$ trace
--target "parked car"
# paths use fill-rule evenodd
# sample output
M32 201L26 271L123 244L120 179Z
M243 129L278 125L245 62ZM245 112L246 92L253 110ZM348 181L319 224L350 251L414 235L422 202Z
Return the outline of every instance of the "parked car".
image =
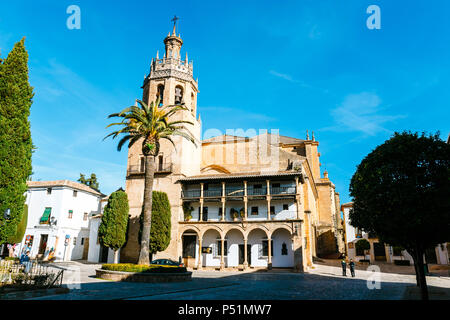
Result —
M179 262L168 259L156 259L151 262L152 265L164 265L175 266L184 267L184 264Z

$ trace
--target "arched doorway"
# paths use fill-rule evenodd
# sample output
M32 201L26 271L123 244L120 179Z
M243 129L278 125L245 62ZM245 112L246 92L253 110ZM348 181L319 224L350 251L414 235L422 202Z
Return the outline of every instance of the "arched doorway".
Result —
M218 230L214 229L209 229L203 234L202 245L202 266L207 267L220 267L221 258L220 253L221 240L221 236Z
M272 234L271 238L273 242L272 263L273 268L290 268L294 266L294 256L292 248L292 239L291 232L283 228L275 230Z
M189 267L192 268L196 265L196 263L198 248L197 241L198 243L198 235L196 231L191 229L184 231L182 235L182 257L185 267Z
M225 237L227 240L227 256L225 266L228 267L238 267L240 263L240 250L240 246L242 247L244 244L244 237L243 233L239 230L235 229L232 229L227 232Z
M261 229L257 228L250 231L248 235L248 247L249 257L248 262L251 267L268 267L268 260L267 253L263 250L264 246L264 241L267 241L267 235L265 231Z

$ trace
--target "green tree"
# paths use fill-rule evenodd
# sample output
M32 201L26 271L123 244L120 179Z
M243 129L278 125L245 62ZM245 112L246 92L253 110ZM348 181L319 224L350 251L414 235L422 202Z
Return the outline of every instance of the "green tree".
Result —
M81 174L80 172L80 177L77 181L88 186L93 189L100 192L99 188L99 184L95 173L91 173L91 174L90 178L86 179L85 174Z
M101 221L98 231L100 243L105 246L114 250L114 263L118 263L118 250L126 243L126 236L129 217L128 218L129 208L127 193L120 189L111 194L108 199L108 202L104 209L103 215Z
M0 244L6 243L7 239L15 235L18 223L22 220L25 202L26 182L32 173L31 158L33 146L31 136L29 118L33 95L33 88L29 85L28 74L28 54L24 46L25 38L16 43L6 59L0 61ZM4 213L6 209L10 209L10 219L5 222Z
M355 243L355 248L357 253L362 252L363 252L370 249L370 242L365 239L361 239ZM365 260L365 257L364 258Z
M24 207L24 211L21 219L17 226L16 233L12 236L10 236L7 240L8 243L13 244L21 243L25 234L28 218L28 207L25 203Z
M150 237L149 253L152 255L158 252L164 251L168 246L170 242L171 236L171 208L167 193L158 191L153 191L152 202L152 215ZM140 230L139 239L141 242L143 223L143 214L141 214L140 219Z
M171 116L181 111L190 111L182 105L172 105L159 107L159 99L149 105L142 101L138 100L135 106L131 106L118 113L111 114L108 118L117 117L123 119L119 123L111 123L107 128L114 125L121 126L122 128L107 135L105 139L111 136L114 138L121 136L122 137L117 146L118 152L128 141L128 149L139 141L141 144L141 151L145 158L145 179L144 186L143 217L143 226L141 246L138 261L139 264L150 264L150 259L149 252L152 208L152 196L155 166L155 158L159 153L161 139L169 140L175 148L175 142L171 139L175 136L180 136L195 144L195 138L185 129L184 124L194 124L188 121L169 121Z
M363 229L367 232L374 232L382 242L404 247L413 257L416 270L418 284L421 289L422 299L428 299L428 294L423 259L425 249L450 240L450 146L439 139L439 134L431 135L404 132L397 133L383 144L379 146L362 160L351 180L350 187L350 193L353 198L353 211L349 214L352 225Z

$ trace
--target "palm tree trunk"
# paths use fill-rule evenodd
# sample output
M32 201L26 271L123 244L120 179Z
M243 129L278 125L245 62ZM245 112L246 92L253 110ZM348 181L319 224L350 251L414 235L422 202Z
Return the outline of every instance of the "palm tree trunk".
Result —
M150 231L151 226L152 204L152 198L153 186L155 167L155 161L154 156L146 155L145 158L145 178L144 195L143 212L144 216L143 219L143 223L141 243L140 253L139 255L138 264L142 264L149 265L150 263L149 253Z

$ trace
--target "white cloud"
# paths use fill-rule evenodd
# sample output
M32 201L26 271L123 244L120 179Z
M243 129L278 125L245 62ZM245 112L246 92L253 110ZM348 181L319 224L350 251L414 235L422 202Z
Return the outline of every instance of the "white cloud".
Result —
M384 125L406 116L402 115L384 115L379 113L384 109L381 106L381 100L379 96L373 93L367 92L363 92L356 94L351 94L345 97L344 101L336 108L332 109L330 113L336 125L322 129L320 130L339 131L352 131L359 132L366 136L373 136L381 132L392 132Z

